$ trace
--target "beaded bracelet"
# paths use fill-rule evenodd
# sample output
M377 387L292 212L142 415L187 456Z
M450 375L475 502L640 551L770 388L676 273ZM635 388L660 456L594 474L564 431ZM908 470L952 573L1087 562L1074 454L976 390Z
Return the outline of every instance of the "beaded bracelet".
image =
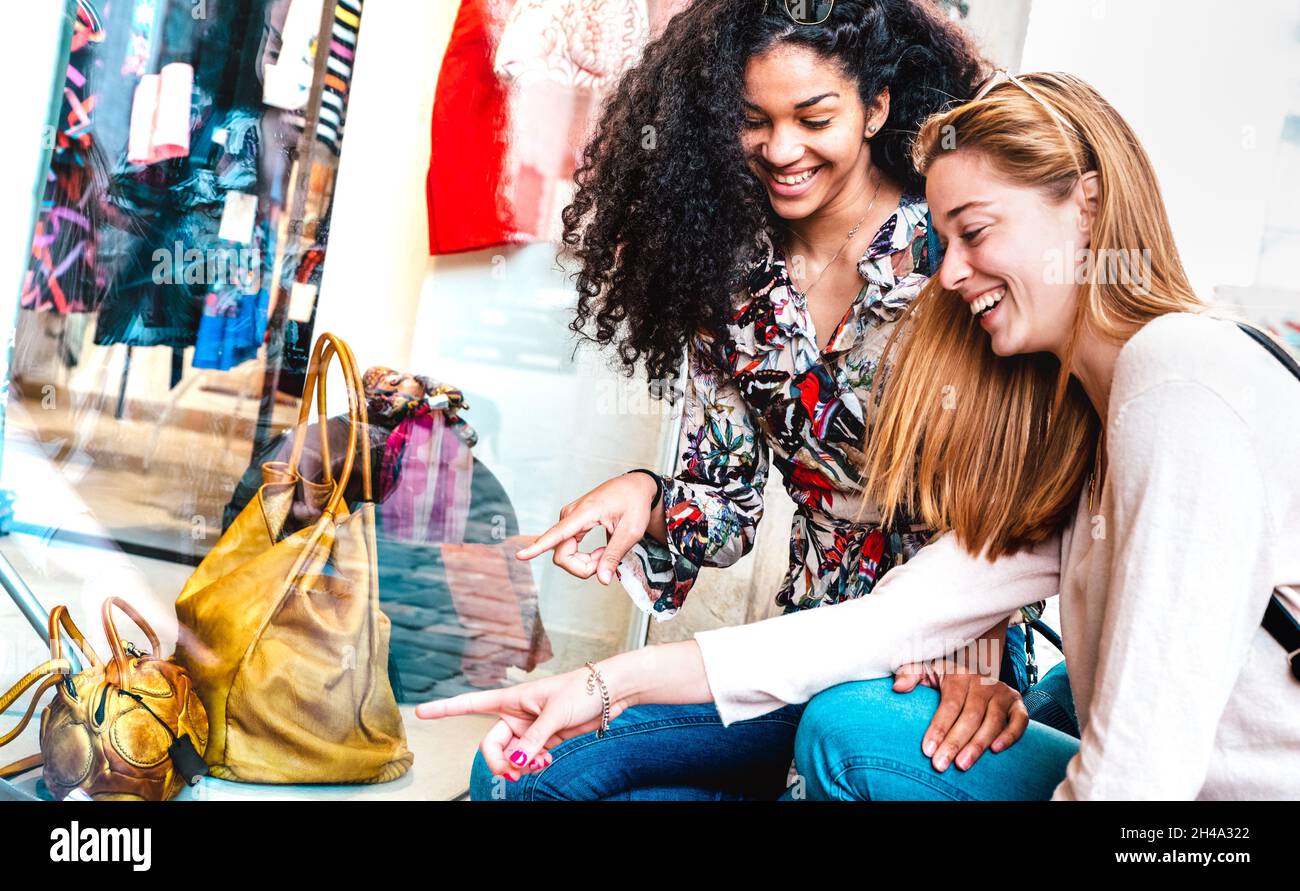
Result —
M601 726L596 731L598 739L603 737L608 730L609 723L610 699L605 683L599 672L591 661L584 663L591 673L587 680L587 690L588 694L593 694L598 683L602 700L602 711Z

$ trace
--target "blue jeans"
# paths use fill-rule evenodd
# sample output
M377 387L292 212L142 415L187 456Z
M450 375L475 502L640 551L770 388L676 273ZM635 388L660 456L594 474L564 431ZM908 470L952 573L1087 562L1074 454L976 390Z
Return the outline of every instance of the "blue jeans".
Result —
M836 685L814 696L807 705L797 734L795 762L800 779L782 797L816 800L1047 800L1065 775L1066 766L1078 750L1078 738L1034 719L1021 738L1002 752L987 751L966 771L951 766L939 773L920 749L920 742L938 704L938 691L920 687L907 694L894 693L890 678ZM1050 683L1042 692L1053 710L1064 710L1057 687L1066 678L1063 664L1050 671L1039 686ZM1026 695L1027 702L1037 686Z
M724 727L713 703L684 705L647 705L630 707L610 722L608 734L601 740L591 733L569 739L551 750L552 763L542 771L523 775L517 783L493 775L479 752L471 769L470 799L478 800L775 800L785 789L799 725L807 704L789 705L757 717ZM1027 688L1023 630L1017 625L1009 629L1001 673L1002 680L1022 692Z
M1062 661L1055 666L1022 696L1032 720L1042 723L1068 734L1078 739L1081 734L1079 729L1065 663Z
M804 704L789 705L760 716L723 727L714 704L646 705L629 707L610 723L606 736L598 740L594 732L571 738L551 750L552 763L541 771L523 775L517 783L493 775L479 751L471 769L470 800L775 800L784 791L794 750L794 740Z

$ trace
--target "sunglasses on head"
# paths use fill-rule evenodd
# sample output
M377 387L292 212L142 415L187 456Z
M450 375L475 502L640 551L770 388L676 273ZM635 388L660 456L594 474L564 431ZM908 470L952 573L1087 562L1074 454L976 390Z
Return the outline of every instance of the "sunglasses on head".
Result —
M798 24L807 25L821 24L828 19L834 6L835 0L777 0L784 8L788 16ZM764 0L763 13L767 12L769 0Z
M993 87L1001 83L1009 82L1021 90L1043 108L1062 128L1078 135L1078 129L1059 112L1026 84L1022 79L1011 73L1007 69L999 67L995 69L993 73L980 87L971 101L978 101L984 99Z

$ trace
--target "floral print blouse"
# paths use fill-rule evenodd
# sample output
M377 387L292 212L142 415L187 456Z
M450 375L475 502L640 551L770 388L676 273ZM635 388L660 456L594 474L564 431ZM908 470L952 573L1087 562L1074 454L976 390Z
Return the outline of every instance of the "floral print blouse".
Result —
M875 504L863 504L858 461L865 435L865 411L883 348L900 314L925 285L928 268L927 208L923 195L906 193L856 265L864 283L822 352L803 293L794 287L772 229L758 235L765 258L752 267L728 326L732 344L725 347L703 330L689 344L685 400L675 476L662 478L668 547L647 534L621 561L618 576L636 605L663 621L680 609L702 566L726 567L750 551L764 508L762 494L771 464L776 466L796 507L789 539L789 569L775 600L787 613L865 595L891 565L905 561L930 537L922 531L885 536Z

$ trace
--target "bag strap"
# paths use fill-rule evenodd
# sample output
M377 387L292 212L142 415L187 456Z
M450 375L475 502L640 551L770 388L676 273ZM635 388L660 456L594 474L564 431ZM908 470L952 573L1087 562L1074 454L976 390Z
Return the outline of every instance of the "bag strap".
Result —
M72 669L67 659L50 659L37 666L0 697L0 713L4 713L27 689L40 682L20 722L8 732L0 736L0 748L18 737L29 724L37 706L47 690L62 680ZM42 756L38 753L0 768L0 778L17 775L43 763Z
M1277 588L1270 600L1262 624L1265 629L1283 648L1286 653L1288 665L1293 676L1300 682L1300 623L1284 606L1278 593L1282 588ZM1300 381L1300 363L1275 340L1265 333L1245 323L1237 322L1239 328L1273 355Z

